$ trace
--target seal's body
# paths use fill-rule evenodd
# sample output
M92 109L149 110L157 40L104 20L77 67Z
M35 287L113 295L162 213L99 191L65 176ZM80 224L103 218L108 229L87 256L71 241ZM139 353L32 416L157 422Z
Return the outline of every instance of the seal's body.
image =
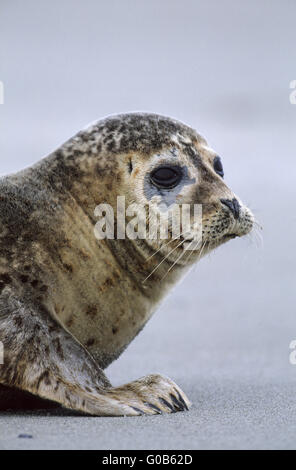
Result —
M232 193L223 180L223 169L219 157L207 146L206 141L191 128L171 119L151 114L135 113L111 117L99 122L80 132L51 155L30 168L0 180L0 339L4 346L4 364L0 366L0 383L7 387L13 387L59 403L66 407L97 415L125 415L150 414L187 409L190 404L184 393L169 379L156 374L120 387L112 387L103 371L125 348L143 327L167 291L194 261L229 239L249 233L253 223L253 216ZM95 209L99 204L106 203L115 208L118 196L124 196L127 204L154 205L156 213L161 201L162 209L173 204L201 204L203 209L203 242L200 248L188 254L184 249L185 236L175 241L169 231L168 240L120 239L96 239L94 229L96 223Z

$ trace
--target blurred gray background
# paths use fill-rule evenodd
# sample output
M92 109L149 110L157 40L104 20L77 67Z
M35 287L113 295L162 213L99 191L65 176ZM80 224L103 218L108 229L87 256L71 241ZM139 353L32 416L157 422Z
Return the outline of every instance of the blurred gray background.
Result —
M296 336L295 293L295 140L296 106L289 102L290 82L296 79L296 4L294 0L151 0L147 1L125 0L0 0L0 80L5 84L4 103L0 107L0 174L14 172L33 163L53 150L88 123L111 113L141 110L155 112L178 118L195 127L221 155L228 184L252 209L263 228L261 235L232 241L201 261L166 300L150 322L119 360L109 368L108 374L115 385L155 372L164 373L176 381L194 402L191 412L166 416L130 418L94 418L70 416L67 412L2 413L0 417L0 448L184 449L213 448L296 448L296 367L289 363L289 344ZM18 439L19 433L30 433L33 439Z

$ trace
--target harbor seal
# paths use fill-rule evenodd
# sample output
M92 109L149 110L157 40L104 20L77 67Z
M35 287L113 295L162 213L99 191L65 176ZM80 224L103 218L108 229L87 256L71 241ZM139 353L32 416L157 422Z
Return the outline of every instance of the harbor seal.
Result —
M150 375L119 387L112 387L103 370L115 360L144 326L165 294L195 261L231 238L247 234L253 227L253 215L231 191L223 180L224 173L221 159L207 144L206 140L190 127L173 119L149 113L131 113L108 117L93 124L81 131L50 155L31 167L0 179L0 339L4 347L4 364L0 365L0 384L12 394L14 389L57 403L69 409L97 416L127 416L187 410L191 404L183 391L170 379L158 374ZM148 205L156 202L155 210L164 210L174 204L202 205L202 245L196 250L186 251L183 244L193 242L184 234L177 241L169 231L167 239L97 238L95 234L95 208L103 202L115 208L117 199L124 196L127 204Z

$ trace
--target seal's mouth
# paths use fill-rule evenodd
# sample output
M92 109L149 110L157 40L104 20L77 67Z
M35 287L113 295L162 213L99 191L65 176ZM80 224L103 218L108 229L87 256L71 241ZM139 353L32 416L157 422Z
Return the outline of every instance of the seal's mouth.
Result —
M234 239L234 238L238 237L238 235L233 233L229 234L225 234L223 237L224 240Z

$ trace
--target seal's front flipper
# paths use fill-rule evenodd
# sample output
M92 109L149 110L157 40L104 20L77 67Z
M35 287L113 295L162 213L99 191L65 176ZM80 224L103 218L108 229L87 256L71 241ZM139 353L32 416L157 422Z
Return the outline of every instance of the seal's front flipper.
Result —
M168 378L158 374L154 374L142 378L120 387L110 389L106 392L109 397L129 405L131 407L139 414L152 414L171 413L188 410L192 405L184 393L173 381Z

